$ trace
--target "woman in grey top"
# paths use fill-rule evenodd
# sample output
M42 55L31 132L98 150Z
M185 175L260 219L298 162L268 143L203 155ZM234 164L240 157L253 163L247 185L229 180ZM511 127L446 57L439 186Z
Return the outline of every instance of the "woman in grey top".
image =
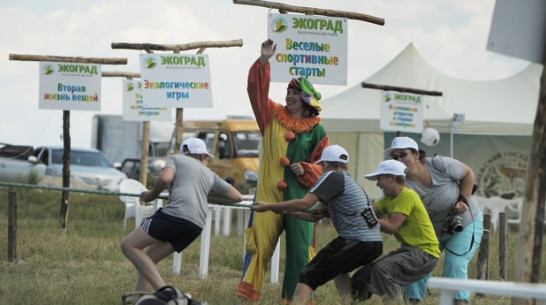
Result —
M472 169L460 161L447 157L436 156L426 158L425 152L419 149L417 143L409 137L396 137L393 141L390 148L385 151L385 158L398 160L407 165L406 186L416 191L424 204L430 217L440 244L440 251L445 250L444 277L468 279L468 265L479 246L483 233L483 219L475 200L471 197L474 185L474 175ZM418 302L423 300L426 292L426 283L430 275L423 279L402 288L405 301ZM455 296L455 304L464 304L470 302L470 291L459 291Z

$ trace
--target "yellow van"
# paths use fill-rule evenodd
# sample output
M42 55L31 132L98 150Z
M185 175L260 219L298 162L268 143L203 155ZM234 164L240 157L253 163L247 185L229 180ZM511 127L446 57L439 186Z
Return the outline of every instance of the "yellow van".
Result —
M208 167L213 171L244 193L248 193L249 190L256 187L258 175L259 157L259 153L258 148L261 137L257 123L252 117L228 117L227 119L210 121L205 120L201 121L193 120L184 121L183 135L183 139L190 137L196 137L204 140L208 150L214 157L209 160ZM174 152L175 133L174 131L171 139L170 152Z

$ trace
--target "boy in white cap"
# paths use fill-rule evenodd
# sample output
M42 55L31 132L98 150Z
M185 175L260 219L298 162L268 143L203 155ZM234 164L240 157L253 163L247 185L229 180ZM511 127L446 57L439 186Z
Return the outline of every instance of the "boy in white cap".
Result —
M180 252L188 246L200 235L206 219L208 201L206 196L210 193L223 197L231 202L240 202L243 198L237 190L206 167L210 155L203 140L196 138L188 138L182 142L180 149L182 154L172 155L167 160L151 191L146 191L141 194L142 200L148 202L157 199L161 192L168 188L169 192L169 197L167 205L145 220L124 239L121 244L122 253L132 262L138 272L135 291L148 291L152 288L156 290L166 285L155 265L174 251Z
M346 171L348 167L349 156L346 150L338 145L332 145L324 148L320 160L315 163L322 165L323 174L317 182L303 198L274 203L256 202L252 207L254 211L292 212L293 215L309 221L317 221L325 215L322 211L326 209L338 236L327 245L301 270L298 283L295 290L292 304L296 305L309 304L312 292L318 287L333 279L344 304L352 303L351 293L351 281L348 273L361 266L368 264L381 255L382 251L382 242L378 223L366 193ZM315 205L314 213L300 211L306 211Z
M394 235L401 244L400 248L389 253L372 263L363 267L354 274L352 280L353 293L356 298L362 300L368 299L372 293L382 297L385 303L397 300L400 286L409 284L422 278L432 271L437 263L440 253L435 232L426 210L418 195L412 190L405 187L405 176L406 166L401 162L394 160L387 160L380 163L376 171L364 176L370 180L377 180L377 186L383 190L384 197L374 203L374 210L380 217L385 215L389 218L379 219L382 232Z

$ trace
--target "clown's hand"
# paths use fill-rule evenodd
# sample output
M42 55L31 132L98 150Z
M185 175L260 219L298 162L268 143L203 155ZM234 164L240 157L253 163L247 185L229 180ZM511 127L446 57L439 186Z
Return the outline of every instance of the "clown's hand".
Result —
M294 174L294 175L299 176L303 176L305 173L305 171L303 167L300 163L294 163L290 165L290 168Z
M275 54L276 50L276 44L270 39L269 39L262 43L261 47L261 51L260 62L264 64L268 62L269 58L270 58Z

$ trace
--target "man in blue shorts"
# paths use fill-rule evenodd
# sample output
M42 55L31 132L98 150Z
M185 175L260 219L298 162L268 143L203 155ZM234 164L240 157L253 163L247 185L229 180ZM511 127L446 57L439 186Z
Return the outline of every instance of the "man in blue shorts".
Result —
M146 191L141 194L142 200L147 202L157 199L163 190L168 189L169 197L167 205L145 220L122 241L121 248L124 255L128 258L138 271L135 291L143 291L156 290L166 285L155 265L160 261L175 251L180 252L192 243L201 233L206 221L207 209L208 202L207 197L209 193L224 197L231 202L240 202L243 198L237 190L206 167L210 155L203 140L196 138L188 138L182 142L180 148L181 154L170 156L167 160L165 166L156 181L151 191Z
M378 223L365 191L354 180L346 171L348 167L349 156L345 149L338 145L332 145L325 148L317 164L321 164L323 173L317 182L303 198L274 203L258 202L254 203L252 209L258 212L272 211L277 212L289 212L293 215L309 221L317 221L327 214L330 218L338 236L322 249L300 272L300 277L293 296L293 305L306 305L310 303L311 295L316 288L333 279L344 304L351 304L351 280L349 272L372 261L381 255L383 246ZM312 213L306 211L315 205Z

